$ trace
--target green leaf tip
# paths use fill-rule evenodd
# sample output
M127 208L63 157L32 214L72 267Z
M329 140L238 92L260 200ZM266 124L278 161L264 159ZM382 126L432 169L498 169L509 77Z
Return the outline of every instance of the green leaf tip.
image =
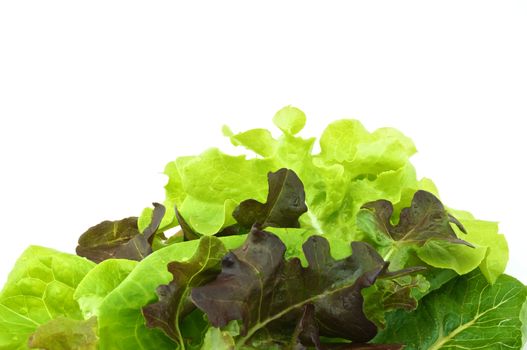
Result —
M281 130L286 134L290 135L294 135L301 131L305 125L306 121L306 117L303 111L295 107L291 106L286 106L281 109L277 112L273 118L273 123Z

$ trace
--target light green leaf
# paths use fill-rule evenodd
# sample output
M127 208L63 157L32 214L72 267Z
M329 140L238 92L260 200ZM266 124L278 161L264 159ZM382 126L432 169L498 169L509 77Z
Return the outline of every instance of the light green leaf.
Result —
M85 318L89 318L93 316L97 316L99 312L99 307L105 297L121 283L137 265L137 261L122 259L109 259L100 263L87 274L79 284L76 289L73 296L82 311Z
M51 350L98 350L97 323L96 316L86 320L75 320L60 316L39 327L31 336L29 342L29 347L33 348Z
M494 285L490 285L482 274L477 270L469 274L461 276L451 281L438 290L426 296L421 302L417 310L413 312L396 311L388 315L387 319L388 327L375 338L373 342L396 342L406 344L405 350L473 349L499 350L510 349L520 349L522 345L520 311L527 297L527 289L522 283L507 275L502 275L495 281Z
M195 231L205 235L211 235L218 232L225 227L233 224L237 221L231 216L238 203L237 201L231 199L227 199L222 203L217 203L206 200L201 200L191 196L188 196L181 205L181 209L180 211L185 218L190 227Z
M216 149L212 149L196 157L177 158L176 165L185 198L181 201L176 199L175 203L180 209L182 215L193 228L201 234L210 235L220 231L220 229L233 223L232 211L237 204L245 199L252 198L261 201L265 199L267 192L267 181L266 176L272 165L269 161L258 159L247 159L243 156L230 156L222 153Z
M82 313L73 297L74 290L86 274L96 265L92 261L77 256L58 252L51 249L35 246L30 246L20 257L16 263L0 296L0 349L27 349L28 337L41 325L56 317L63 316L74 319L82 319Z
M355 176L362 174L378 174L384 171L399 169L407 163L409 157L416 152L415 146L411 140L395 129L389 128L384 128L378 129L370 134L358 120L340 120L332 123L328 126L322 135L320 140L321 150L321 155L325 160L329 161L345 163L351 173Z
M278 141L274 139L269 131L265 129L254 129L234 135L225 135L230 137L231 143L236 146L243 146L248 149L254 151L255 153L264 157L272 157L276 152L278 145Z
M481 247L486 247L487 249L485 257L479 266L480 270L490 283L493 283L505 270L508 260L509 254L507 242L504 235L498 233L498 223L475 219L473 215L468 212L464 211L449 209L452 214L456 216L466 229L468 234L464 238L469 242Z
M417 248L417 256L422 260L431 266L448 269L453 269L459 275L465 274L473 270L479 266L485 257L487 251L487 247L477 247L473 248L462 245L456 245L442 241L434 240L432 241L428 241L423 247Z
M325 160L340 162L353 160L357 152L357 148L358 144L369 138L369 133L358 120L344 119L346 120L341 120L335 121L328 125L322 134L320 139L321 155Z
M273 123L281 130L286 134L292 135L296 134L303 129L306 121L306 117L303 111L295 107L290 106L286 106L277 112L273 118Z
M150 225L152 219L153 213L153 208L149 207L145 208L144 208L141 214L138 218L138 220L137 224L138 228L141 233ZM162 219L166 221L167 216L165 213L165 217ZM167 226L165 222L164 227L166 227Z

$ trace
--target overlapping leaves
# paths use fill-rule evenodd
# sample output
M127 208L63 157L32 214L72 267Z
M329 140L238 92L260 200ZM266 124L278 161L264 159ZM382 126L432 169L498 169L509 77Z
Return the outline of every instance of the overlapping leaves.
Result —
M307 121L303 112L289 105L277 112L272 122L283 132L277 137L263 128L236 133L223 128L232 143L256 153L256 157L232 156L212 148L196 156L179 157L164 168L168 179L165 204L145 209L141 217L101 222L80 237L77 253L99 264L35 246L21 256L0 296L0 349L25 349L29 346L53 349L149 349L225 350L240 349L299 350L364 349L383 350L410 349L440 349L452 347L520 349L520 322L526 318L525 285L503 274L509 254L505 237L498 233L498 224L475 219L470 213L445 208L438 199L438 191L429 179L418 179L409 158L416 150L411 140L395 129L383 128L370 132L357 120L341 120L331 123L322 134L319 154L312 151L316 139L298 136ZM167 240L162 232L179 224L181 231ZM368 242L353 242L351 256L346 242L361 240ZM408 267L428 264L426 271ZM364 344L380 329L382 334Z
M261 203L253 199L246 200L240 203L233 213L233 216L241 226L250 228L255 223L263 227L288 227L295 228L300 226L298 218L307 211L307 207L305 203L305 194L303 184L294 171L283 168L273 173L272 171L268 175L268 183L269 189L266 203Z
M387 317L388 327L375 338L380 342L397 340L405 343L407 350L474 349L520 349L522 345L522 333L521 329L522 321L520 311L527 298L527 288L522 283L507 275L501 275L494 284L490 285L482 274L476 270L464 276L460 276L424 298L419 308L411 313L400 311L393 312Z
M302 246L308 263L308 267L303 267L297 257L289 260L284 259L285 246L277 236L254 227L243 246L227 254L222 261L222 271L214 281L193 289L191 293L192 300L207 316L213 327L223 327L233 320L240 320L242 325L240 337L236 340L238 348L256 339L260 343L266 338L271 337L270 342L286 347L298 342L306 346L316 346L321 349L320 336L344 338L356 342L366 342L375 336L377 330L376 325L366 318L363 311L363 299L361 291L375 283L376 279L385 272L388 265L366 242L352 242L352 255L344 259L336 260L331 257L328 241L320 236L311 236ZM307 319L310 312L314 313L316 321ZM400 274L408 273L412 271L404 271Z
M431 193L420 189L414 195L410 206L401 210L398 224L392 224L393 204L386 200L378 200L364 204L357 217L357 225L360 230L365 233L368 240L373 243L383 256L391 261L393 267L402 268L418 258L435 267L452 269L461 274L469 272L478 266L485 257L485 248L477 247L465 240L459 238L454 230L453 225L458 228L459 232L466 234L467 232L461 222L448 212L438 198ZM456 250L456 254L448 254L452 250Z
M462 224L453 216L447 212L440 201L432 193L421 190L415 193L410 207L403 209L400 214L400 218L397 225L392 225L391 220L393 212L393 207L392 203L386 200L380 200L364 204L362 208L371 211L373 217L372 219L374 226L373 230L367 229L366 231L374 235L381 232L385 237L375 237L379 239L387 239L400 244L413 244L420 246L433 239L447 241L453 243L462 244L473 247L473 245L457 237L450 224L454 223L462 232L466 233Z
M171 338L176 341L184 348L185 344L185 338L181 332L180 321L194 309L194 305L188 300L188 296L192 288L202 285L214 279L221 269L221 261L226 252L224 245L217 237L203 236L200 241L197 249L193 256L188 260L184 262L179 262L175 261L168 264L168 271L173 275L173 280L167 285L162 285L157 288L157 293L159 298L158 302L143 307L143 311L148 327L159 327Z

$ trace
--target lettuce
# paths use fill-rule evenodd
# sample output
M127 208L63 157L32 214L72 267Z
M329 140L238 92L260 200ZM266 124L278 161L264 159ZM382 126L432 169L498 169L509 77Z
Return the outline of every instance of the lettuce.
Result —
M83 320L82 312L73 297L76 288L86 274L96 265L83 258L73 255L62 253L51 249L35 246L31 246L21 255L9 276L5 286L0 295L0 349L26 349L29 337L34 332L49 321L61 316L76 320Z
M527 287L504 273L508 258L507 242L495 223L476 219L469 212L451 209L442 203L433 181L418 178L409 158L417 151L412 141L396 129L383 128L370 132L357 120L339 120L329 124L320 137L320 152L313 152L316 139L299 136L307 120L303 111L287 105L272 118L281 135L262 129L235 132L225 125L223 132L233 145L247 150L246 155L229 155L213 147L197 156L181 156L164 167L168 178L165 202L145 208L140 216L102 222L88 229L79 239L76 256L40 247L31 247L19 258L0 296L0 349L182 349L377 349L443 349L459 347L466 349L520 349L525 340ZM177 226L180 230L169 238L164 233Z

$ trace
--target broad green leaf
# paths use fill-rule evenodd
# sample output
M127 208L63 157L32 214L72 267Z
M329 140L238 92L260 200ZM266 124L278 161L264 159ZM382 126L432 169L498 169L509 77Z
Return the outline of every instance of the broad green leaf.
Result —
M96 317L89 318L88 320L76 320L60 316L58 318L51 320L47 323L42 325L30 336L29 343L29 348L52 350L98 350L97 323Z
M388 315L387 319L388 327L375 338L373 342L384 342L397 341L406 345L405 350L476 349L496 350L513 349L522 349L520 311L527 297L527 289L522 283L507 275L500 276L491 286L482 274L477 270L469 274L458 277L445 285L440 289L423 298L418 309L410 313L403 311L397 311Z
M137 261L122 259L108 259L98 264L89 272L86 275L79 284L76 289L73 296L78 303L81 310L85 318L89 318L93 316L97 316L99 312L99 308L105 297L112 291L127 277L137 264Z
M157 292L159 299L157 302L145 306L142 310L146 320L147 326L160 328L171 338L179 344L182 349L185 348L188 335L184 335L181 330L180 323L194 308L188 297L192 288L202 285L214 279L221 270L221 261L223 257L227 252L222 242L216 237L205 236L200 239L196 252L191 258L183 262L177 261L170 262L168 265L168 271L174 276L170 284L157 286Z
M30 246L20 257L16 263L0 295L0 349L18 350L27 348L28 337L40 326L55 318L62 316L74 319L82 319L82 313L73 297L74 290L86 274L96 265L92 262L77 256L58 252L51 249L35 246Z

